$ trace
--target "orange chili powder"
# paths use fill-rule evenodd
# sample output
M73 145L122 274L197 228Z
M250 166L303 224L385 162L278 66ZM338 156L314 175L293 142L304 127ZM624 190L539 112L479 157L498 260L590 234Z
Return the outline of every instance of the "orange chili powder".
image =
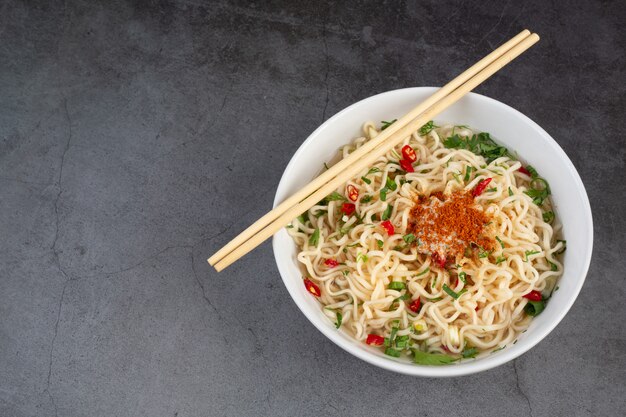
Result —
M471 193L465 192L456 192L446 196L439 192L426 196L420 196L411 211L411 222L409 228L419 241L418 251L422 253L435 254L444 258L454 257L464 254L465 250L473 243L486 250L494 250L493 232L487 229L487 225L490 221L491 217L478 207Z

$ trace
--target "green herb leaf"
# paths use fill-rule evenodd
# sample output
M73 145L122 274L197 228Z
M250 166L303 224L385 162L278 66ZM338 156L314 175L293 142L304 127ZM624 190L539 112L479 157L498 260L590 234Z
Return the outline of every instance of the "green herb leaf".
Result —
M368 256L364 254L358 253L356 258L357 262L361 262L360 261L364 262L364 263L368 261Z
M500 257L497 257L495 261L497 265L498 265L503 262L506 261L506 257L502 256L498 256Z
M478 349L474 347L470 348L468 348L463 350L462 355L463 358L474 358L478 353Z
M466 171L464 178L465 183L466 182L469 181L471 177L471 173L473 169L473 167L471 166L467 166Z
M364 176L361 177L361 178L363 182L365 182L367 184L371 184L371 180L370 180Z
M443 285L443 290L449 295L455 299L458 299L463 293L467 292L467 289L463 289L457 293L451 289L448 285L444 284Z
M493 192L497 191L497 188L495 187L487 189L486 188L485 192Z
M543 220L547 223L551 224L553 221L555 217L555 215L553 211L547 211L543 213Z
M514 194L512 190L511 191L511 187L508 187L508 194L509 196L513 196Z
M502 249L506 248L505 247L504 243L503 242L500 238L496 236L496 240L500 243Z
M387 220L390 218L392 211L393 207L390 205L388 205L388 206L384 212L381 218L383 220Z
M396 348L401 349L405 349L408 347L409 337L408 335L405 335L401 336L397 336L395 340L395 344Z
M465 284L467 283L466 278L466 273L464 272L460 272L458 275L459 279Z
M397 188L397 183L392 179L388 177L387 176L386 183L386 188L387 188L392 191L395 191Z
M372 200L372 196L370 195L364 195L360 200L361 203L367 203L371 201Z
M435 353L428 353L417 350L413 350L414 355L413 360L414 363L422 365L428 365L435 366L446 365L454 362L458 359L452 357L448 355Z
M431 120L421 127L418 132L419 132L420 136L423 136L431 132L433 129L439 127L435 125L434 124L432 120Z
M410 294L404 294L396 298L392 301L392 304L397 302L400 301L404 301L410 299Z
M390 347L389 347L385 349L384 353L389 356L396 357L400 357L401 353L401 351L395 349Z
M380 169L376 167L371 168L367 173L366 176L371 174L374 173L380 172Z
M349 270L343 270L342 273L345 277L346 276L349 274Z
M378 240L377 238L376 243L377 241L377 246L381 249L383 248L384 244L385 243L381 240Z
M341 312L339 311L337 311L336 314L336 321L335 326L338 330L339 329L342 323L342 317L343 317Z
M539 301L528 301L528 302L524 308L524 310L528 315L532 316L536 316L540 314L545 308L545 302L546 301L543 300Z
M332 201L348 201L345 197L337 192L334 192L328 196L323 200L327 202Z
M404 282L394 281L388 285L388 289L395 290L401 290L406 289L406 285Z
M316 246L318 245L320 233L320 229L318 228L316 228L313 234L310 236L309 241L309 245L317 247Z
M528 256L529 256L540 253L540 251L525 251L525 262L528 262Z
M443 141L443 143L446 148L459 149L466 149L478 155L482 155L489 163L498 158L505 156L510 156L507 148L497 145L490 137L489 133L485 132L481 132L481 133L467 137L462 137L457 134L454 134Z
M530 174L532 179L538 178L539 177L538 173L534 167L530 165L529 164L526 168L526 169Z
M433 302L441 301L444 298L440 297L436 297L436 298L427 299L428 301Z
M408 244L412 243L416 238L414 234L408 234L403 236L403 240Z
M396 119L391 120L393 121L381 121L381 131L385 130L387 128L392 124L398 120Z
M386 198L388 190L386 187L383 187L380 191L380 200L382 201L386 201Z

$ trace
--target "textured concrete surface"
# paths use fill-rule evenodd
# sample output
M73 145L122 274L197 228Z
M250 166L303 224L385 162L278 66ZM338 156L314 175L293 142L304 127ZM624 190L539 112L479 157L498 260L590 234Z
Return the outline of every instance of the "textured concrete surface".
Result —
M5 0L0 3L0 411L1 417L54 416L405 416L616 416L626 414L625 184L625 6L619 1L461 3L449 7L433 2L322 3L306 1L266 5L243 2L156 2L133 5L127 2L24 2ZM595 251L587 282L569 315L546 340L514 362L475 376L442 380L412 378L380 370L344 353L313 328L290 299L279 278L268 242L219 276L204 261L241 228L269 209L281 172L302 140L324 120L352 102L379 92L407 86L440 85L526 25L543 35L539 45L477 90L523 111L552 134L572 159L588 189L595 220Z

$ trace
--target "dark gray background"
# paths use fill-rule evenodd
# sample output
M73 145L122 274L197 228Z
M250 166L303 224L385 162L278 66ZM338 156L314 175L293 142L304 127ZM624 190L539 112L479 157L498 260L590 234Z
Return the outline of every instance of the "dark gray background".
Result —
M335 2L295 1L287 4L234 2L34 2L0 1L0 416L256 416L382 415L585 416L614 416L626 414L625 199L625 138L624 3L619 1L527 2L465 2L445 6L436 2ZM351 103L380 92L403 87L442 84L526 26L540 33L541 42L477 90L521 110L547 130L568 153L586 185L595 219L594 254L587 281L571 312L548 338L516 361L474 376L441 380L407 377L375 368L345 353L322 336L298 310L283 287L268 242L220 275L207 266L205 258L269 208L282 171L301 142L325 119Z

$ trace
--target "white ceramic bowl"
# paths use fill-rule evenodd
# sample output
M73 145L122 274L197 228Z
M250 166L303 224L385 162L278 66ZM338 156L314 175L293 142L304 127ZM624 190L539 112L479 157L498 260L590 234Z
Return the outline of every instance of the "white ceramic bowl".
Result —
M336 330L333 323L323 315L320 305L306 290L302 282L302 274L296 259L297 247L284 229L274 236L273 245L277 265L285 285L298 307L318 330L346 351L374 365L404 374L435 377L466 375L495 367L516 358L531 348L549 334L563 318L573 304L584 282L591 259L593 236L591 209L584 186L574 166L559 145L537 124L511 107L481 95L471 93L436 118L444 121L467 125L476 130L489 132L496 141L517 152L522 160L534 166L550 184L557 215L563 225L563 233L567 243L567 250L564 255L564 273L558 284L559 290L555 292L542 313L534 319L528 331L520 336L517 343L497 352L476 359L445 366L423 366L387 356L380 350L357 341L345 332ZM277 190L274 202L275 206L309 182L320 170L323 163L336 157L338 148L361 135L361 127L365 121L391 120L403 115L434 92L436 88L420 87L390 91L357 102L333 116L312 133L296 152L285 170Z

